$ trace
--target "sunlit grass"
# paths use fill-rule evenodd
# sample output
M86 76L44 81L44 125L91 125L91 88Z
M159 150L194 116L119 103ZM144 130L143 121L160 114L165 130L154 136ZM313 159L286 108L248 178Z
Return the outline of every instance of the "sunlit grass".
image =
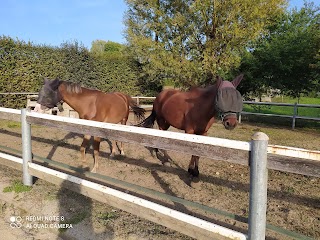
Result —
M30 191L32 188L31 186L27 186L23 185L23 183L19 180L14 180L11 186L8 186L3 189L3 191L4 193L9 192L13 192L18 193Z
M292 116L294 113L294 107L292 106L283 106L259 105L245 104L243 110L246 112L253 112L269 114L288 115ZM320 108L298 107L298 116L302 116L320 118ZM312 98L304 97L300 99L299 104L307 104L320 105L320 98ZM297 102L298 102L297 99L286 97L277 97L279 98L274 98L273 97L272 102L281 103L289 103L293 104Z

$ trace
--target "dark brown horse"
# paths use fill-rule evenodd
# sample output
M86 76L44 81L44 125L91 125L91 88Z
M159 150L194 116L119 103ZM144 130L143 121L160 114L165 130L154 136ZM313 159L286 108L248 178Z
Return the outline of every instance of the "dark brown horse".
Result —
M108 93L104 93L98 90L89 89L82 87L78 84L57 80L59 79L51 80L45 79L44 84L40 90L35 111L39 111L39 109L52 108L64 102L65 102L79 114L79 118L84 119L112 123L117 123L126 124L129 113L129 106L138 119L143 119L144 117L145 110L137 106L133 99L129 96L120 92ZM93 147L94 149L94 166L91 172L96 172L98 166L99 150L101 138L99 137L94 137ZM85 151L91 137L90 135L85 135L80 149L82 162L86 163L86 156ZM115 154L115 144L112 144L111 157ZM120 153L124 155L122 142L120 148Z
M241 74L235 78L232 82L226 81L219 77L214 85L203 88L192 88L190 91L184 92L178 90L170 89L162 91L155 99L151 115L139 124L136 126L152 128L156 119L159 129L166 130L171 126L184 131L190 134L207 135L207 132L215 120L216 116L220 115L222 119L222 122L226 129L231 130L235 128L237 124L237 113L242 111L242 99L241 95L236 89L244 76ZM188 171L192 176L197 177L199 176L198 164L199 162L199 156L195 156L193 155L190 162Z

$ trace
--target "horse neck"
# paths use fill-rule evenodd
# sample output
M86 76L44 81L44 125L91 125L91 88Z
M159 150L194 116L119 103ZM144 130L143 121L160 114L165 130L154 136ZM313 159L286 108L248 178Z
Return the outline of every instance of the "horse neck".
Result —
M80 105L82 101L81 102L82 94L83 93L75 93L67 91L67 87L66 87L65 83L61 83L58 89L62 97L63 102L67 103L67 104L77 112L79 113Z
M216 114L215 105L215 101L217 93L218 87L215 85L211 85L207 87L202 91L201 96L202 102L203 104L201 108L204 109L206 109L207 112L210 116L211 117Z
M207 87L206 87L202 93L202 96L205 98L215 99L217 92L218 89L216 85L211 85ZM212 102L213 104L213 101Z
M197 88L190 92L192 97L192 98L196 99L196 101L199 106L199 108L201 108L203 112L205 112L209 118L213 117L215 114L215 101L217 93L217 86L215 85L211 85L205 88Z

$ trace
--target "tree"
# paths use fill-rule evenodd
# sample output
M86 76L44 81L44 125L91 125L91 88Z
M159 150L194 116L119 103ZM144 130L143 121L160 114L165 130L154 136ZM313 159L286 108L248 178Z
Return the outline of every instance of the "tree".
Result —
M91 53L95 59L97 69L99 69L97 72L99 81L96 82L96 87L99 89L103 89L108 92L120 91L132 95L136 95L140 93L141 89L139 85L139 73L138 64L131 56L127 55L125 50L126 46L116 42L109 41L97 40L92 42Z
M250 0L236 1L210 0L180 0L176 1L158 0L126 0L129 8L125 16L126 32L126 38L133 55L142 65L145 73L150 81L156 81L170 79L174 81L176 85L191 85L213 81L213 75L226 75L230 70L239 66L241 53L250 42L254 41L264 33L267 26L273 22L284 10L286 6L286 0L266 0L254 1Z
M121 44L116 42L100 40L96 40L92 42L92 44L90 52L96 55L103 55L108 54L106 55L117 54L121 54L124 48L124 45Z
M270 29L270 34L264 38L257 44L252 52L246 54L251 56L243 59L241 70L251 73L249 75L248 83L253 84L258 82L259 88L255 88L261 90L266 86L279 89L284 93L293 97L299 98L302 93L307 93L319 87L319 62L319 58L320 40L320 32L319 25L320 21L319 12L319 8L312 3L305 3L305 6L298 11L295 9L285 14L281 20Z

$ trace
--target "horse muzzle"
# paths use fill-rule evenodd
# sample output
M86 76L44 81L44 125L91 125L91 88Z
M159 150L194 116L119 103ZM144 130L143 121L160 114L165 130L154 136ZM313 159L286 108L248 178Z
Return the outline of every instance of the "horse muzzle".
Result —
M32 112L44 113L45 111L45 110L49 109L47 107L42 105L38 103L37 103L33 111L32 109Z
M237 126L238 120L237 122L237 117L236 113L227 113L222 116L222 122L224 126L227 130L232 130Z

